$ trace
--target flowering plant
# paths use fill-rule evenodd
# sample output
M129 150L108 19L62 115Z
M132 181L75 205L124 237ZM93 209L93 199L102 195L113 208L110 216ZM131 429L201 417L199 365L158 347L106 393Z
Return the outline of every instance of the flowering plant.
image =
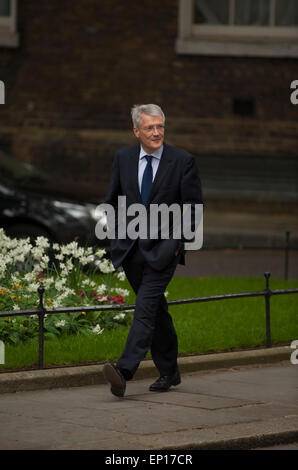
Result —
M38 288L41 284L45 289L44 306L48 309L54 309L59 307L78 306L82 305L82 312L66 314L46 314L44 323L45 331L45 338L55 338L62 334L72 334L77 333L87 335L102 334L105 329L116 328L123 324L128 324L132 316L128 313L93 311L85 312L83 306L110 304L124 304L129 293L127 289L119 288L119 283L125 280L125 274L121 272L116 272L110 260L105 258L106 250L89 247L80 247L76 240L66 245L52 244L46 237L37 237L34 244L28 239L17 239L8 237L0 228L0 311L6 311L36 308L38 303ZM28 316L17 316L0 318L0 341L15 343L36 337L38 333L38 325L37 314Z

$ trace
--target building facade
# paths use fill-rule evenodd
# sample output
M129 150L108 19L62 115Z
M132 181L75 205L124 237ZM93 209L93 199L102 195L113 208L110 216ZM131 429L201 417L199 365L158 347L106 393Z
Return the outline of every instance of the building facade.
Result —
M291 198L297 189L293 176L297 170L298 150L298 106L291 102L291 83L298 78L298 6L296 1L262 0L255 1L151 0L129 0L125 2L118 0L50 0L0 0L0 78L5 84L5 104L0 106L0 145L8 147L15 156L52 174L78 183L79 195L100 199L106 192L114 151L118 148L135 142L131 131L130 108L135 103L159 103L166 113L166 141L196 154L208 198L237 197L237 193L245 186L247 197L254 192L253 181L262 175L254 197L265 197L266 191L274 197L274 178L280 176L282 197Z

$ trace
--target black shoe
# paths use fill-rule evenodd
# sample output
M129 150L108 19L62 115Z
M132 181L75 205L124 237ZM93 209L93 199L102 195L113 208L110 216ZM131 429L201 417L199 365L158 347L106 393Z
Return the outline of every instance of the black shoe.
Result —
M153 384L150 385L149 390L151 391L155 391L159 392L168 391L171 386L173 385L177 385L181 383L181 379L179 370L178 368L174 375L170 376L160 376L160 378L156 380Z
M115 396L119 397L123 397L125 392L126 386L126 381L122 374L117 366L111 363L108 363L104 365L103 370L103 374L108 383L110 383L111 387L111 391Z

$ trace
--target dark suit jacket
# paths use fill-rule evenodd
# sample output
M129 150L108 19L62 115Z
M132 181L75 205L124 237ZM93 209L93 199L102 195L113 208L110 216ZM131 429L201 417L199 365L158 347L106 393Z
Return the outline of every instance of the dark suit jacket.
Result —
M157 172L155 176L147 204L147 212L149 204L160 204L164 203L169 206L174 203L178 203L182 208L182 204L202 204L201 184L195 158L185 151L164 143L164 147ZM104 202L113 205L117 213L118 196L126 196L126 206L136 203L142 204L138 183L138 173L140 144L116 151L109 190ZM176 250L179 250L179 264L185 264L183 239L167 239L139 240L139 246L147 261L154 269L161 270L173 260ZM111 241L111 258L115 268L119 267L137 240L115 238L117 239ZM126 217L126 224L135 217Z

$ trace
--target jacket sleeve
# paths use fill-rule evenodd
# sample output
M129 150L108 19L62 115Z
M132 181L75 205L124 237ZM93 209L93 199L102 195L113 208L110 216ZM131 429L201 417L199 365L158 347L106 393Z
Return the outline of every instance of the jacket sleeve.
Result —
M110 231L110 235L113 238L117 236L118 230L118 196L122 195L122 190L120 176L119 158L119 154L116 152L113 163L111 176L109 188L106 196L104 200L104 204L110 205L115 211L107 211L107 224Z
M180 193L183 211L183 228L187 228L187 233L194 233L199 223L195 216L197 209L197 217L199 204L202 209L203 203L201 181L195 158L189 154L183 167L183 172L180 185ZM191 242L189 238L185 239L185 231L183 230L182 242Z
M110 183L108 191L106 196L104 200L104 203L110 204L114 207L115 211L117 209L118 201L118 196L122 194L122 191L120 177L119 159L119 155L116 151L112 168Z

